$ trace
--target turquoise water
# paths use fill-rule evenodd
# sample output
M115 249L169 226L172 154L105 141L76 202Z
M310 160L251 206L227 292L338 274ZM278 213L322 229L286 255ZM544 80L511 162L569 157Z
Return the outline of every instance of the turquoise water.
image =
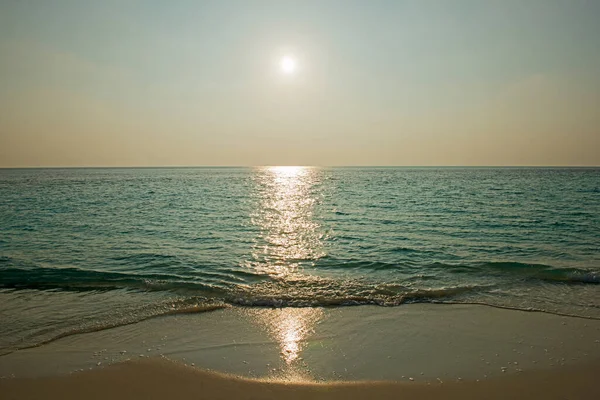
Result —
M199 312L213 306L342 306L368 304L395 306L413 302L472 303L597 318L600 314L600 168L335 168L269 167L261 168L67 169L0 169L0 353L38 344L66 335L130 323L172 312Z

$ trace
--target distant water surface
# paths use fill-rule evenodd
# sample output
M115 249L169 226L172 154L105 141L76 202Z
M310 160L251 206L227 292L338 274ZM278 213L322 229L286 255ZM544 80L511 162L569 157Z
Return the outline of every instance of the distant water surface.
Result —
M600 168L344 168L266 167L260 168L63 169L0 169L0 354L52 340L60 336L126 324L168 313L197 312L221 306L340 306L366 304L397 306L410 302L474 303L595 318L600 315Z

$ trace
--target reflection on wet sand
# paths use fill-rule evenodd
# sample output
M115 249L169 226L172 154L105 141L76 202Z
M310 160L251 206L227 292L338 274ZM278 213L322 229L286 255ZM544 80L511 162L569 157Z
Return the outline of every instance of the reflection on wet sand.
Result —
M314 334L314 329L316 325L323 317L323 310L319 308L283 308L281 309L250 309L247 314L251 319L255 323L266 329L269 334L278 344L283 365L281 378L291 381L299 381L311 378L310 370L308 368L301 355L304 348L308 342L311 335Z

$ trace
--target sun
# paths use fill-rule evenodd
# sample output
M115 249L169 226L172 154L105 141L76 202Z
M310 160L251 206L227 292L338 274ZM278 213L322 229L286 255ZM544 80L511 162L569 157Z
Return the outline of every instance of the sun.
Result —
M297 68L297 64L296 60L293 56L289 55L288 55L281 57L280 63L280 67L282 72L289 75L294 74Z

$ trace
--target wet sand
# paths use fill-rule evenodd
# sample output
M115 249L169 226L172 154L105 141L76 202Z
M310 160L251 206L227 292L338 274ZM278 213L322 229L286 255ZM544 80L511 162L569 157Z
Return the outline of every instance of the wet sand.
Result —
M117 364L106 368L66 376L39 378L7 379L0 381L0 392L4 400L21 399L162 399L306 399L396 399L400 398L425 399L600 399L600 386L597 381L600 371L598 364L565 369L561 371L542 371L519 374L477 382L411 383L377 382L337 382L333 383L289 382L247 379L199 370L169 361L156 359Z
M1 399L138 398L292 398L462 398L506 398L575 399L600 398L598 379L600 375L600 321L541 313L509 310L473 305L414 304L390 308L369 306L328 308L253 308L233 307L195 314L174 315L110 329L65 337L39 347L15 351L0 358L0 394Z

